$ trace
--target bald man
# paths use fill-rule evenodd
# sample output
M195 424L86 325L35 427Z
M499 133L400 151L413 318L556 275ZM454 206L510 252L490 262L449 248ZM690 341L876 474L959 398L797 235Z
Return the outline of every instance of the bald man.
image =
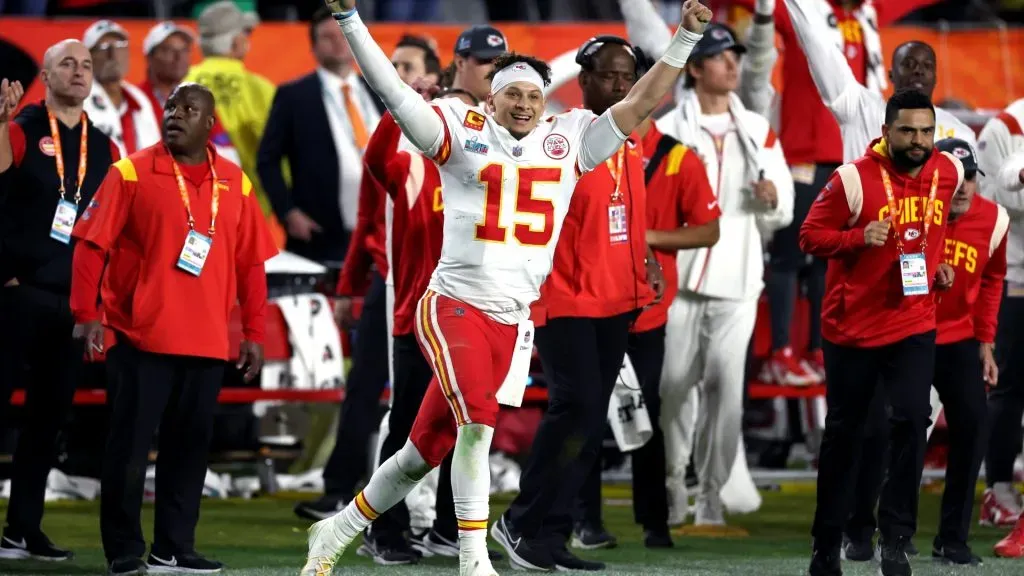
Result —
M46 50L40 78L46 88L45 101L28 105L15 117L11 117L24 93L19 82L0 81L0 202L4 207L0 220L0 368L0 423L9 421L5 413L12 389L25 388L26 400L12 471L11 496L0 546L0 558L64 561L73 555L53 545L40 529L47 477L54 460L57 436L69 413L82 368L83 346L72 339L73 321L69 306L72 249L71 231L78 218L88 218L87 207L112 162L120 158L116 147L83 113L83 103L93 85L92 62L89 50L78 40L65 40Z

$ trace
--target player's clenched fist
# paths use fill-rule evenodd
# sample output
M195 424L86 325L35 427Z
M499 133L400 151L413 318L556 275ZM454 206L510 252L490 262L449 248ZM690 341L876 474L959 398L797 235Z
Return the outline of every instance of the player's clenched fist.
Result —
M324 0L326 6L334 12L336 13L349 11L355 8L356 0Z
M683 28L690 32L697 34L702 34L706 26L710 21L712 17L712 11L701 3L699 0L685 0L682 5L682 11L681 24Z
M891 219L888 217L881 221L873 221L867 224L864 230L865 245L873 247L879 247L884 245L888 237L891 223Z

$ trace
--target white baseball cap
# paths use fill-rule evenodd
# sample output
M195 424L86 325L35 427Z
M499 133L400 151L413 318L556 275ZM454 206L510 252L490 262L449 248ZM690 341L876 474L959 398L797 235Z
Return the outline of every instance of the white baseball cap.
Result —
M148 56L152 51L169 37L174 34L180 34L188 38L191 43L195 40L195 34L190 28L179 25L171 21L163 21L151 28L147 34L143 42L143 53Z
M82 41L86 48L91 50L98 44L100 39L105 35L110 34L115 34L121 36L124 40L128 40L129 36L126 30L120 25L113 21L104 19L95 22L85 30Z

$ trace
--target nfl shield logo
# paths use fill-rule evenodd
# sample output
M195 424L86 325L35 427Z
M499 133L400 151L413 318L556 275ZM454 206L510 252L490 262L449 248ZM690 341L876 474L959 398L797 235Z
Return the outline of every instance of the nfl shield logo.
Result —
M523 152L523 148L520 146L516 146L514 147L513 148L512 153L514 157L519 157L521 156Z

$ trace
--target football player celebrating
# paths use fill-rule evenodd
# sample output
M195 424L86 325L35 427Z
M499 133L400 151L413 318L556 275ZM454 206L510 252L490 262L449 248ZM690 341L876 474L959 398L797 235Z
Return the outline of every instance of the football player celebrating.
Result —
M424 399L408 442L376 471L364 490L339 514L311 526L304 575L327 576L346 548L373 519L396 503L453 448L452 487L459 532L461 576L494 576L486 547L489 486L488 455L499 403L519 406L524 391L532 346L531 306L550 271L554 249L578 177L611 157L676 83L690 53L712 15L698 0L683 1L681 23L668 50L623 99L597 118L592 112L579 109L541 120L551 71L544 62L510 53L497 59L485 107L474 108L453 97L429 103L402 81L357 14L354 0L329 0L327 4L345 34L367 82L383 100L409 142L438 165L443 189L444 221L441 257L417 310L416 334L436 376Z

